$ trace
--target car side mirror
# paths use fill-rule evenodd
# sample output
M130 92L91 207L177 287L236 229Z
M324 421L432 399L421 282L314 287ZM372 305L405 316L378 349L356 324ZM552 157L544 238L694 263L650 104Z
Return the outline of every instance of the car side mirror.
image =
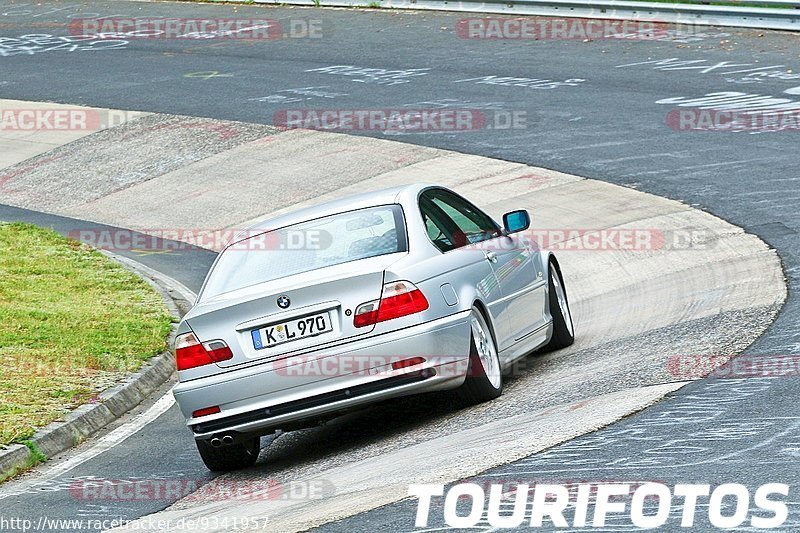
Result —
M503 214L503 224L507 234L515 233L527 229L530 225L530 218L527 210L517 210Z

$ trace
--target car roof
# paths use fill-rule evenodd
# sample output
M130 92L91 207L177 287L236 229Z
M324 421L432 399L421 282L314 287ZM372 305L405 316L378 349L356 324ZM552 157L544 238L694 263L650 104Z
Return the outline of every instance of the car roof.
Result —
M361 193L304 208L258 222L233 239L233 243L252 235L260 230L271 230L343 212L382 205L395 204L407 205L411 202L415 202L419 192L430 187L438 187L437 185L420 183L399 186Z

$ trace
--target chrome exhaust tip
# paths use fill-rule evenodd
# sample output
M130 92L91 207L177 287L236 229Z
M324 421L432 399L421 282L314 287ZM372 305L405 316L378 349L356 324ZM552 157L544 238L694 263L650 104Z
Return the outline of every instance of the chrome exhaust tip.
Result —
M233 436L229 435L224 435L226 436L223 436L221 441L223 445L228 446L233 444L234 440Z
M212 446L218 448L222 446L223 442L220 438L215 437L210 440L211 447Z

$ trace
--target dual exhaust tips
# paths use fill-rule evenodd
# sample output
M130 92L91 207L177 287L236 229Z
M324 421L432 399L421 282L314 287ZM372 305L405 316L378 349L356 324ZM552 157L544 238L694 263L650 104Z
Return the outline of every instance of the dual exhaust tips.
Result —
M225 435L221 437L215 437L210 440L210 444L215 448L219 448L225 446L231 446L234 442L234 437L231 435Z

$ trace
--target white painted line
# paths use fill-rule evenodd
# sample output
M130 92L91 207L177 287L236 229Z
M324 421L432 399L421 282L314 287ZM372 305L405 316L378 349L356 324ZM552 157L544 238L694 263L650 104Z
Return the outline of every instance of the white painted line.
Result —
M139 431L170 409L175 402L174 396L169 392L164 395L146 411L138 415L101 438L90 448L50 468L41 475L14 487L8 492L0 493L0 500L15 495L27 492L31 487L59 477L103 453L111 449Z
M170 409L175 402L174 396L169 392L164 395L146 411L138 415L131 420L99 439L97 443L89 449L71 458L56 466L47 474L51 477L59 476L95 457L119 444L142 429L148 424Z

